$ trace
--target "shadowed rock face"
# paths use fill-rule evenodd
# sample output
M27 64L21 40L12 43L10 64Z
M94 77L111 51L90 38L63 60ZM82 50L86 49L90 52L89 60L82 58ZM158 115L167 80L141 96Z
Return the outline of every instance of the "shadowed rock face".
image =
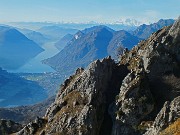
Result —
M2 120L1 118L0 123L0 134L3 135L8 135L12 133L14 133L18 131L19 131L22 127L23 126L10 120Z
M152 127L144 134L146 135L155 135L159 134L162 130L163 129L167 128L169 124L170 125L171 124L179 118L180 118L180 96L179 96L176 98L171 102L167 101L164 105L160 112L158 114L154 122Z
M180 103L179 98L180 94L179 73L179 63L180 65L179 57L180 53L179 48L180 44L179 39L179 25L180 19L178 19L173 26L164 28L158 31L146 40L140 43L130 51L126 51L121 57L121 61L118 65L110 58L106 58L100 61L98 60L90 64L87 69L78 69L75 74L65 81L57 95L55 102L48 108L45 117L37 119L23 128L17 135L54 135L58 134L63 135L140 135L144 134L149 135L157 135L180 117L179 114Z

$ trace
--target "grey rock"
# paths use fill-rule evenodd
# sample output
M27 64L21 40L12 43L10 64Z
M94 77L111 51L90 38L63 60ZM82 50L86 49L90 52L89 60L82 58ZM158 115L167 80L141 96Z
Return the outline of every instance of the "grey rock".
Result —
M165 102L165 103L163 107L157 116L154 122L152 127L144 134L147 135L159 135L161 131L168 127L168 125L172 124L175 121L179 118L180 118L180 96L176 98L171 102L167 102L169 101Z
M18 131L22 128L22 125L14 122L10 120L6 120L2 119L0 121L0 134L3 135L8 135L14 133Z
M133 134L137 134L136 131L136 127L140 124L141 120L153 110L154 106L153 98L151 93L149 87L148 81L146 77L145 72L142 71L138 73L134 73L132 72L127 75L123 81L118 98L117 100L116 98L116 107L115 105L116 110L115 111L116 115L115 122L113 126L112 135L117 135L121 134L126 135Z
M33 121L35 122L32 122L25 126L23 129L16 133L16 135L34 135L40 128L44 127L47 121L44 119L38 117Z
M74 135L95 135L102 134L100 129L106 128L102 125L108 125L108 118L110 118L108 115L108 106L112 101L115 97L114 88L111 87L114 83L120 86L122 80L127 74L127 69L123 66L118 66L110 57L101 60L97 60L89 65L89 67L85 70L81 68L77 69L74 75L70 76L62 85L60 90L57 95L55 101L47 110L44 120L47 119L47 123L44 125L37 122L31 123L21 130L17 135L26 135L27 131L31 131L27 134L34 134L41 131L41 133L49 135L59 133L59 134ZM107 133L111 131L111 128L107 129Z

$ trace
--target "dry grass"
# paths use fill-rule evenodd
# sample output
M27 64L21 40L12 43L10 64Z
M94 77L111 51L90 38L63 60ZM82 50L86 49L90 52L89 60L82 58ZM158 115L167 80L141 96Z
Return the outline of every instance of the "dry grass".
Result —
M174 123L170 125L164 130L159 134L161 135L180 135L180 118L178 118Z

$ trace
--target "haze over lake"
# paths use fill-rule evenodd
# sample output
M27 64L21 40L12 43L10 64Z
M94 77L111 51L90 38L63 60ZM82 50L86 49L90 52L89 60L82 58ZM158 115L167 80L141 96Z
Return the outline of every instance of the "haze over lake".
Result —
M21 67L17 69L13 70L8 70L9 72L20 73L41 73L48 72L52 72L56 71L49 66L42 63L41 61L54 55L60 51L54 46L54 42L49 42L42 46L42 48L46 51L44 51L36 56L36 57L32 59L24 65Z

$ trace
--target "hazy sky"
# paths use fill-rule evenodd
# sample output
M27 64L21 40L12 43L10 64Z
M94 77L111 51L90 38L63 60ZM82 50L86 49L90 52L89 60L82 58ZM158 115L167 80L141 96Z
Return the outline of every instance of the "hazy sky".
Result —
M180 0L0 0L0 22L17 21L50 21L59 22L64 21L71 22L86 22L90 21L105 22L112 22L117 21L121 19L130 18L139 20L144 21L148 21L152 22L157 20L161 18L177 18L180 14Z

